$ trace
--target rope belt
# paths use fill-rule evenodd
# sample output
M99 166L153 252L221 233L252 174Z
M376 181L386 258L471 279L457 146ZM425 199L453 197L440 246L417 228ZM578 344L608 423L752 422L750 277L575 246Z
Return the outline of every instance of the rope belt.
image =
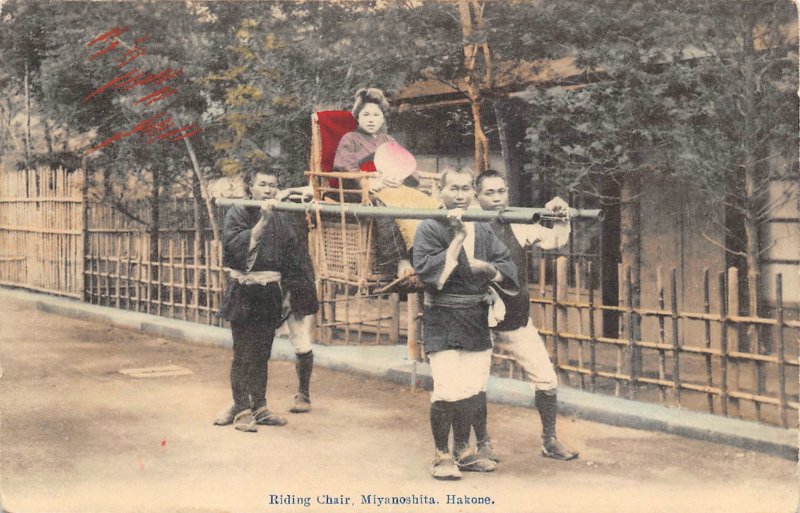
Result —
M244 272L226 267L222 270L229 273L230 279L244 285L260 285L265 286L270 283L279 283L281 279L281 273L277 271L264 271Z

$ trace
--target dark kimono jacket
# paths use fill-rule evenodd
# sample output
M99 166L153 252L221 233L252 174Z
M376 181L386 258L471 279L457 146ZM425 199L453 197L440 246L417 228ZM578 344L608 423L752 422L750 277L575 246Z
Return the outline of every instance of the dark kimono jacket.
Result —
M464 248L459 252L457 265L439 291L438 285L445 267L446 253L455 233L446 220L428 219L422 222L416 231L413 250L413 265L418 278L423 282L427 294L434 296L438 294L486 295L491 282L489 277L472 275ZM492 347L488 322L488 303L480 303L472 306L449 307L434 305L425 305L423 319L423 338L425 350L429 353L452 349L482 351ZM502 275L504 280L498 285L511 294L518 290L517 270L508 250L496 236L489 225L484 223L475 223L475 258L491 263Z
M281 282L264 285L243 285L234 280L229 280L223 299L220 313L225 319L235 322L263 322L277 327L282 321L282 290L299 290L298 298L293 299L293 307L296 300L299 307L296 313L305 314L315 312L318 305L313 285L313 271L307 251L299 239L288 217L276 211L265 229L263 236L251 253L249 249L251 232L261 217L260 209L232 206L226 213L223 225L223 266L243 272L276 271L281 273Z
M510 224L493 221L490 224L495 234L508 249L518 271L518 280L520 287L518 294L510 296L499 290L499 295L503 299L506 309L505 319L494 328L499 331L510 331L526 326L530 316L530 300L528 288L527 257L526 251L520 244L512 229Z

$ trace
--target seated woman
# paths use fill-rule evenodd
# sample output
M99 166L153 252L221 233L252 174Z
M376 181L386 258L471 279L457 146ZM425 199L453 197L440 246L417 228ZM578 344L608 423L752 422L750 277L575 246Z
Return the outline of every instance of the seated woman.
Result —
M412 174L402 179L397 178L408 174L404 172L392 173L393 169L376 169L375 156L381 146L392 149L384 153L388 155L388 166L392 165L391 154L397 155L399 165L409 163L405 155L413 159L386 131L386 118L389 108L389 104L381 90L374 88L364 88L357 91L352 112L357 124L357 128L343 136L338 144L334 159L333 167L334 171L352 171L377 172L370 186L374 198L384 205L399 207L436 208L440 205L437 200L414 188L419 183ZM397 276L403 276L413 272L410 263L410 250L419 220L394 220L386 218L376 218L378 243L378 258L381 265L392 265L397 262Z

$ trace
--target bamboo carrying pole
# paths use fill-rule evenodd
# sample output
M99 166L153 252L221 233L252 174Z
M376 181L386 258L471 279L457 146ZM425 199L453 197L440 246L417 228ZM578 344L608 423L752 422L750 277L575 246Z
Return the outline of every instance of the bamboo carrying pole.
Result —
M318 211L323 214L337 214L346 216L372 218L385 217L407 219L446 219L448 210L442 209L434 209L387 207L351 204L303 203L281 202L275 205L275 210L289 212L301 212ZM473 222L486 222L497 220L508 223L534 224L543 219L562 218L566 216L553 215L552 211L545 209L523 208L511 208L501 211L487 211L479 209L466 209L462 216L462 221ZM217 205L225 207L236 205L248 207L260 207L262 202L256 200L221 198L216 200ZM570 209L569 214L571 218L576 218L602 220L603 216L602 211L594 209Z

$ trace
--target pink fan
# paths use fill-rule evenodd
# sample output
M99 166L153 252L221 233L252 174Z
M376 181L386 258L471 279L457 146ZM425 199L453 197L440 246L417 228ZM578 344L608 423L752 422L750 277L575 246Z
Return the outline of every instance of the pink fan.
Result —
M414 156L397 142L388 142L379 146L375 152L374 163L377 170L385 176L401 181L413 173L416 169L416 160Z

